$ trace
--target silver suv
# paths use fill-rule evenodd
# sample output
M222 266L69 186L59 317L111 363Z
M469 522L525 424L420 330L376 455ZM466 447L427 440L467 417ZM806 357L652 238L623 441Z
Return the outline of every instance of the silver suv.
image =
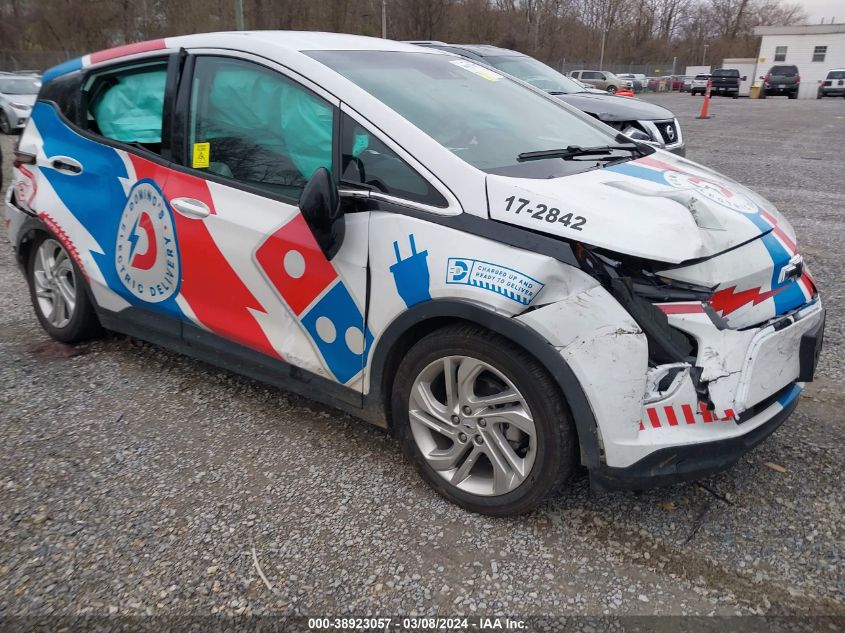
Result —
M621 78L609 71L586 70L577 70L569 73L570 76L583 82L613 94L619 89L626 88L633 89L633 81Z

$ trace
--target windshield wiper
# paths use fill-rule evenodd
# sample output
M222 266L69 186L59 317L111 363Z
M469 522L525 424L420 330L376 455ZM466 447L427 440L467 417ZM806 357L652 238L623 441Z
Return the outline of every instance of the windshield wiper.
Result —
M612 151L625 151L645 155L643 150L637 143L623 143L618 145L612 145L588 147L584 147L576 145L571 145L565 148L527 152L523 152L516 157L518 162L558 158L565 160L571 160L575 158L586 156L594 156L601 160L615 160L620 157L610 155Z

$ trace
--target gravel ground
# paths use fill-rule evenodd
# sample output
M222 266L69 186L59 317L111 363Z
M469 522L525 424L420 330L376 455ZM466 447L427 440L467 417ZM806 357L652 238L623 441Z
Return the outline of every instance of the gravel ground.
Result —
M583 475L562 497L530 515L515 519L492 519L467 513L435 496L403 460L397 443L384 433L338 412L119 335L71 349L50 342L38 325L4 236L0 245L0 605L0 619L32 615L381 614L753 614L812 613L845 616L845 558L842 497L845 448L845 376L843 243L845 100L806 101L713 99L711 120L695 120L700 98L667 94L649 98L674 110L682 121L689 155L755 188L778 205L796 227L802 249L820 282L829 315L819 380L809 386L795 414L782 429L730 471L703 482L641 493L592 494ZM253 561L252 547L272 590L258 577ZM12 138L1 138L7 163Z

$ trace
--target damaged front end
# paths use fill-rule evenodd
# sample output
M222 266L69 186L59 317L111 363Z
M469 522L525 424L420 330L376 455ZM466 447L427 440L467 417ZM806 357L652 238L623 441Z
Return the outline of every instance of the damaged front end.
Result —
M719 301L720 283L707 284L706 276L691 272L689 266L673 270L638 258L622 256L577 244L572 248L581 268L601 283L601 289L626 313L643 340L639 346L626 342L617 361L607 364L602 356L602 341L593 340L593 357L604 362L602 374L595 359L584 359L563 348L560 352L593 383L605 379L597 398L609 406L596 405L603 463L591 472L593 484L599 488L637 489L695 478L727 468L781 424L795 406L804 382L812 380L824 330L824 312L815 292L795 306L751 326L726 318L724 307ZM706 283L692 283L697 277Z

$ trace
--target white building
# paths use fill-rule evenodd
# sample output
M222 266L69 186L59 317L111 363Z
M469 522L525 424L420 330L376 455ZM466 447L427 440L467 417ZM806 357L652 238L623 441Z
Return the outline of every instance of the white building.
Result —
M755 28L754 34L762 37L755 75L755 79L765 75L773 65L797 65L801 79L798 98L816 98L819 85L830 69L845 69L845 23L796 26L763 26Z

